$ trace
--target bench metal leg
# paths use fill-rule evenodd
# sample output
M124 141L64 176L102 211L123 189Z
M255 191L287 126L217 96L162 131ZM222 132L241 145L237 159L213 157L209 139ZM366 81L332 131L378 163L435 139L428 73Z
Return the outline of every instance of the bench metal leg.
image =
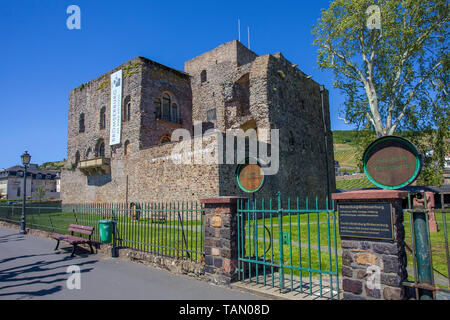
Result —
M71 252L71 257L74 257L76 248L77 248L77 244L74 244L73 247L72 254Z
M55 252L57 250L59 246L60 240L57 240L57 244L54 250Z
M91 243L89 241L89 245L91 252L91 254L94 254L94 251Z

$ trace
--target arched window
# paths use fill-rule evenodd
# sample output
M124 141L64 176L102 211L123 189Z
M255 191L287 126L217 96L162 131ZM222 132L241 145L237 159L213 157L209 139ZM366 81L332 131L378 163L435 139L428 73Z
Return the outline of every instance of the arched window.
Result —
M160 139L160 144L163 144L171 142L171 138L169 134L167 134L163 135Z
M171 114L172 122L176 123L180 122L177 120L179 119L178 116L178 108L177 104L173 103L172 106Z
M79 133L81 133L85 132L85 117L84 113L81 113L79 117Z
M201 77L201 82L202 84L207 81L207 74L206 70L202 70L200 75Z
M95 152L96 157L105 157L105 145L103 139L99 139L97 142Z
M164 94L162 100L162 119L165 121L170 121L170 112L171 100L169 95L168 94Z
M126 140L124 144L124 155L127 155L129 152L129 147L130 143L129 140Z
M161 99L157 97L154 101L155 111L155 115L157 120L163 120L169 122L180 123L180 114L179 109L177 104L168 93L164 93Z
M154 100L155 111L156 119L160 119L162 118L161 105L161 100L158 98Z
M101 130L105 129L106 125L106 108L104 107L102 107L100 111L100 128Z
M124 100L123 113L123 122L130 121L131 107L131 100L130 96L126 96Z

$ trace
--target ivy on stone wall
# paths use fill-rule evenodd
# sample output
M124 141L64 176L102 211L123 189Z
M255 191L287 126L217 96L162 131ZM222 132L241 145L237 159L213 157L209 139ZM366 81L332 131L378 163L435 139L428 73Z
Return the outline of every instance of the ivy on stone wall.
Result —
M132 74L140 72L139 71L139 66L142 65L142 62L136 62L136 63L128 65L123 68L123 77L124 79L130 77Z
M96 89L97 90L102 90L110 86L110 79L106 78L105 75L104 75L99 78L100 79L104 78L103 79L99 85Z

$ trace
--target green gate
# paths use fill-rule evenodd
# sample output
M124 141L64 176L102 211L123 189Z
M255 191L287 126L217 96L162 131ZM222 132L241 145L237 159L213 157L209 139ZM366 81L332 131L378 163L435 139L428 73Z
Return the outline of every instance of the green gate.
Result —
M247 201L242 200L238 201L238 272L240 281L254 283L279 288L281 293L296 292L308 295L331 299L340 299L339 280L339 259L336 215L333 204L331 209L327 198L324 202L321 210L317 196L312 205L309 198L302 199L296 198L293 204L290 198L283 205L281 196L278 192L276 202L255 199Z

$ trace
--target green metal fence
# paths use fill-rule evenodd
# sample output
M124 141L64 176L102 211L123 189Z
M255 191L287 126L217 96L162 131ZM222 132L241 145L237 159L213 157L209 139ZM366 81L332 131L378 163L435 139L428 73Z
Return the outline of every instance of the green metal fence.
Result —
M89 225L95 228L92 238L95 241L100 241L99 228L99 221L105 219L114 219L117 224L117 242L118 246L169 257L199 261L204 261L204 209L200 204L183 202L169 203L110 203L66 204L62 206L40 205L26 205L26 221L27 227L58 233L67 233L69 224ZM20 224L21 216L21 204L13 205L0 205L0 220Z
M308 198L301 200L297 198L292 202L288 198L284 209L280 193L275 201L253 200L247 201L241 200L238 204L238 262L239 280L243 281L254 282L265 286L278 287L281 292L297 292L312 296L317 296L330 299L340 299L339 270L338 244L336 215L334 207L328 208L328 198L325 205L320 209L318 198L314 198L312 206Z

